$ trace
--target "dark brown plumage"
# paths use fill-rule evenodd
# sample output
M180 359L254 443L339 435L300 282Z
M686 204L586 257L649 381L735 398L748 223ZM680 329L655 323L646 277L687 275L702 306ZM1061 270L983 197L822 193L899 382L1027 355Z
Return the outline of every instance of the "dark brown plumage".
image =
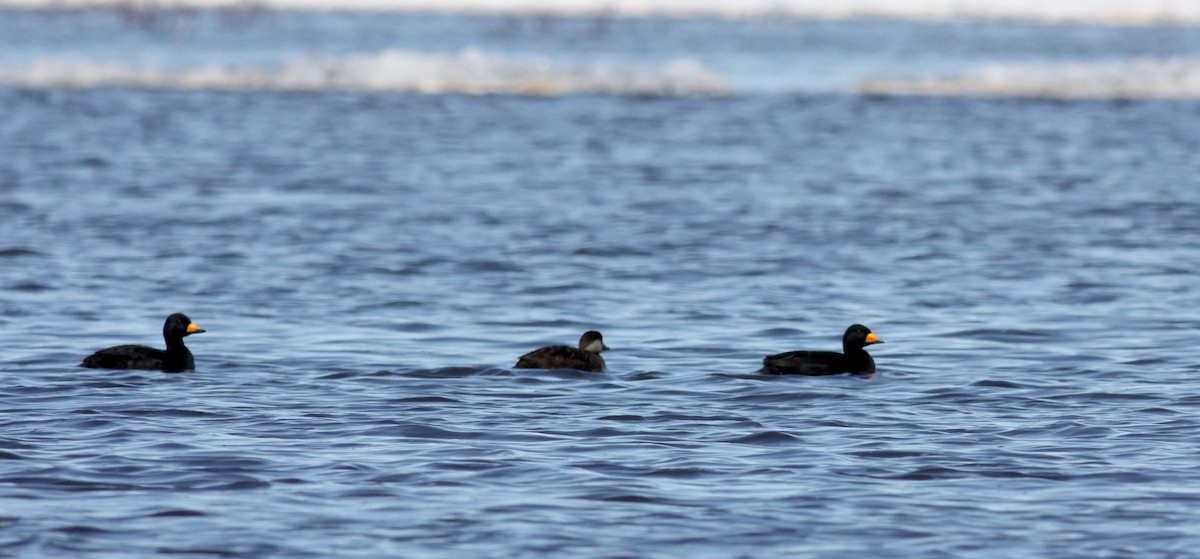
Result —
M578 347L572 347L563 345L543 347L520 357L514 368L560 369L567 368L593 372L600 372L604 370L606 365L599 352L610 349L603 343L602 335L596 331L588 331L583 334L579 341Z
M865 346L883 342L864 325L854 324L847 329L843 337L843 353L816 351L795 351L771 355L764 358L762 368L758 372L772 374L793 374L814 376L831 375L843 373L854 373L873 374L876 367L871 356L864 350Z
M141 345L124 345L111 347L98 351L84 359L80 366L91 368L157 370L168 372L182 372L195 370L194 357L183 342L183 338L191 334L206 332L194 324L187 316L177 312L166 319L163 329L163 335L167 346L165 351Z

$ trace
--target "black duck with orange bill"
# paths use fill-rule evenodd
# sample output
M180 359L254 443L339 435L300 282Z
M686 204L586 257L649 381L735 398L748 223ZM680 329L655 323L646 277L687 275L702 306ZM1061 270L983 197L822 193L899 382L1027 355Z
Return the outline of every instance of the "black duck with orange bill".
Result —
M764 357L762 369L757 372L782 375L789 374L819 376L847 373L875 374L875 364L872 357L864 350L866 346L883 342L868 327L856 323L847 329L843 337L843 353L820 351L792 351Z
M100 350L85 358L80 366L91 368L157 370L168 372L182 372L194 370L195 366L193 355L183 342L183 338L189 335L206 332L197 326L183 313L174 313L166 319L162 332L166 343L166 351L141 345L121 345Z

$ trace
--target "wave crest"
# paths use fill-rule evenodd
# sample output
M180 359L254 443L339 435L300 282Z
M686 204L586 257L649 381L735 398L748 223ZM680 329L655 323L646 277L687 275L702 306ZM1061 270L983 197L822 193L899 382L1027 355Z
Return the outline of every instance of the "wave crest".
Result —
M977 71L957 76L864 80L856 88L859 92L878 95L919 96L973 96L1112 99L1200 99L1200 56L1163 59L1144 58L1118 62L1044 65L997 64L984 67Z
M433 54L402 50L388 50L377 53L348 55L343 57L304 56L276 68L218 66L174 69L93 60L42 58L25 67L0 67L0 85L37 88L81 88L122 87L172 89L270 90L315 91L335 90L440 94L508 94L552 96L582 94L646 95L659 96L688 95L723 95L731 92L727 79L693 60L678 60L655 66L606 63L572 64L536 57L504 57L470 49L456 54Z

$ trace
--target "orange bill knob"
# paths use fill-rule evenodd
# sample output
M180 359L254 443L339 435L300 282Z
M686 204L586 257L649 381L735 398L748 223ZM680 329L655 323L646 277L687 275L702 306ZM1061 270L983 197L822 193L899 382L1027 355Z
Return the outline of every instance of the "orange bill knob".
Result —
M189 323L186 330L187 334L202 333L206 331L202 329L197 326L197 325L193 323Z
M877 337L874 333L868 333L865 340L868 344L881 343L885 343Z

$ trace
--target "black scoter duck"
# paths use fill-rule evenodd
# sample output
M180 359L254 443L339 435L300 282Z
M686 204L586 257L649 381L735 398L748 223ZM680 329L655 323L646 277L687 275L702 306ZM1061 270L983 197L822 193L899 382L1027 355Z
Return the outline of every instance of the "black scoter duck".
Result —
M855 323L847 329L843 337L843 353L818 351L795 351L766 356L763 361L764 366L758 372L770 374L793 374L814 376L831 375L843 373L852 373L873 374L876 367L871 356L864 350L865 346L883 342L868 327Z
M563 345L543 347L520 357L514 368L526 368L549 369L569 368L583 371L600 372L605 369L605 362L599 352L610 349L604 344L601 333L594 331L588 331L581 336L577 348Z
M98 351L84 359L80 366L91 368L157 370L168 372L182 372L195 370L194 357L183 342L183 337L193 334L206 332L197 326L183 313L174 313L166 319L163 329L163 336L166 342L166 351L140 345L123 345L112 347Z

